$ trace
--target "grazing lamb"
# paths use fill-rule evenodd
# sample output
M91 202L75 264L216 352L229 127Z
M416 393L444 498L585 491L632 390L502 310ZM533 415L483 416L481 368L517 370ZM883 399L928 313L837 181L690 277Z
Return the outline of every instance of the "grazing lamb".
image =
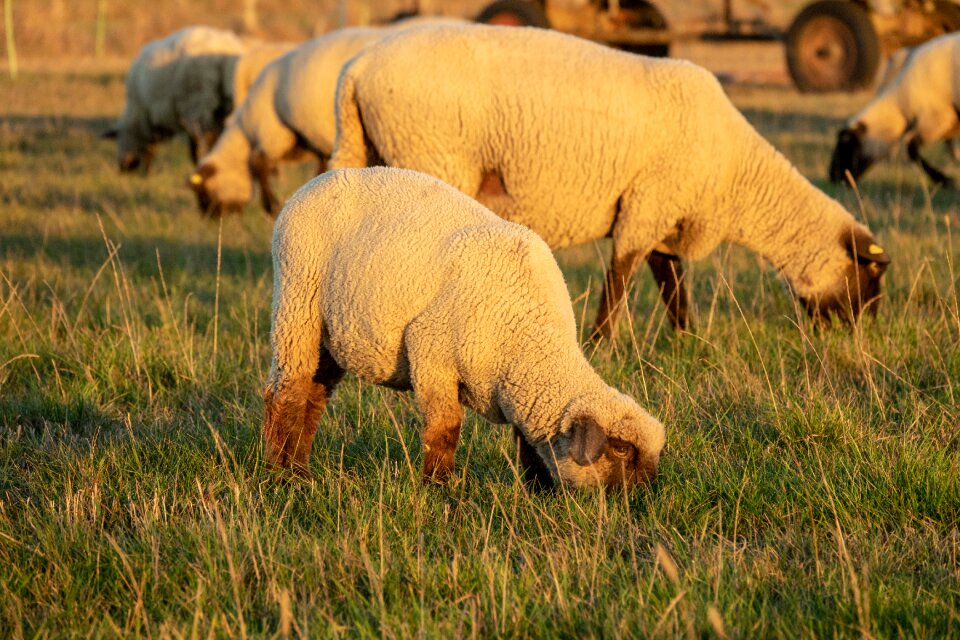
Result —
M875 162L893 155L902 143L906 142L909 160L917 163L935 183L953 186L953 180L924 159L920 153L922 146L940 140L946 140L953 153L952 140L960 134L960 32L940 36L913 49L899 53L892 64L903 64L898 73L882 83L875 97L840 130L830 166L830 179L834 182L845 182L847 171L855 181Z
M649 259L675 325L686 326L686 297L675 257L702 258L723 240L740 244L765 255L784 276L812 314L828 317L831 310L851 321L879 295L880 279L890 259L867 230L836 202L814 187L757 133L731 103L712 74L690 63L636 56L548 30L477 26L468 28L446 27L407 32L367 48L344 68L337 90L337 136L331 167L349 167L381 162L433 174L471 195L505 218L530 227L554 249L611 236L613 252L596 323L595 335L611 334L626 285L641 260Z
M574 316L564 280L548 247L529 229L504 221L462 193L432 177L407 170L379 167L326 172L296 192L277 219L273 241L274 286L272 334L273 361L265 394L265 438L269 462L305 472L316 424L331 393L346 371L375 384L412 391L425 419L423 476L441 480L454 471L454 454L461 428L463 403L492 422L514 424L525 472L530 480L567 482L579 486L630 486L653 478L665 439L663 426L627 396L604 384L579 350Z
M309 41L267 65L252 86L246 100L238 107L212 150L201 159L189 181L198 198L202 212L218 215L227 210L238 210L253 197L253 179L258 182L264 210L274 217L282 206L270 184L270 177L281 160L296 160L311 153L319 158L321 172L332 150L335 134L334 103L337 77L343 65L364 46L384 36L385 31L374 28L348 28Z
M296 161L312 155L319 160L319 173L325 169L326 160L331 154L336 133L334 110L337 78L343 65L366 45L400 31L423 25L463 24L459 19L416 17L378 28L349 28L336 31L305 43L268 66L257 80L248 99L238 106L214 148L202 158L188 182L197 195L202 212L214 215L239 209L253 197L254 179L259 187L263 208L270 216L276 216L283 204L272 189L270 178L281 161Z
M201 149L205 151L219 135L225 119L233 107L233 71L237 58L246 48L234 33L205 27L192 27L180 30L164 38L146 44L133 62L126 78L126 102L123 113L115 126L103 134L105 138L117 138L117 157L120 170L127 173L140 167L148 172L156 143L169 138L181 131L186 131L189 139L191 157L195 163Z

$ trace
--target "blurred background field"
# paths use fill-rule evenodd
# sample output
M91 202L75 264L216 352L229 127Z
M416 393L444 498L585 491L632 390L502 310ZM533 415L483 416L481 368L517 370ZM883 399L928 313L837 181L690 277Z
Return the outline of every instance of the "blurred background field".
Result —
M162 2L107 0L11 0L17 48L21 57L30 60L67 57L71 59L94 57L123 58L133 56L146 41L162 37L183 26L201 24L230 29L268 39L298 41L340 26L382 22L401 12L417 10L426 15L446 15L473 18L492 0L166 0ZM785 0L781 2L761 2L737 0L738 15L748 19L762 11L774 23L784 27L803 4L805 0ZM709 18L722 14L723 0L685 0L681 2L668 2L670 15L682 18Z
M419 482L419 417L409 397L346 379L322 422L312 457L313 483L285 485L262 466L260 393L269 359L271 221L254 206L221 221L201 218L184 183L191 170L182 139L161 147L149 178L117 175L112 144L97 137L123 106L123 65L78 62L93 40L68 40L51 64L26 65L16 82L0 76L0 569L0 637L646 637L957 637L960 633L960 240L960 195L931 187L916 167L900 161L871 169L858 194L825 182L834 131L868 94L805 95L762 77L725 86L755 127L817 184L867 221L893 257L879 314L852 331L812 328L768 266L748 251L725 247L692 267L695 334L679 337L670 332L648 273L639 273L630 292L631 313L615 345L586 348L601 375L655 413L667 425L668 449L656 485L627 495L584 492L527 493L517 480L509 432L469 416L457 459L460 478L446 487L425 487ZM593 317L606 247L602 242L559 253L578 318ZM168 2L149 19L130 9L145 39L182 25L168 16L209 10L212 24L229 25L240 3ZM295 37L295 16L311 15L294 1L277 10L277 37ZM767 45L722 60L747 79ZM287 195L311 175L307 165L284 168L278 190ZM955 177L960 169L933 148L930 156ZM119 43L106 55L121 60L137 46ZM84 4L85 20L95 20L94 2Z

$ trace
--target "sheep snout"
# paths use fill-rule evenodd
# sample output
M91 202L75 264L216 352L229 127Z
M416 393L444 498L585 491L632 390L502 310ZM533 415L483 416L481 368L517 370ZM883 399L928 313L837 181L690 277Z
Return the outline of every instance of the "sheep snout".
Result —
M844 129L839 132L836 146L831 159L829 174L832 183L846 183L847 172L855 182L857 181L873 163L873 159L865 153L863 143L861 138L866 129L859 123L857 127Z
M871 262L864 264L857 262L848 267L839 286L827 293L817 297L802 299L808 313L814 319L829 325L831 316L835 315L848 325L854 324L863 311L867 310L871 315L875 316L881 294L881 278L886 269L886 264Z

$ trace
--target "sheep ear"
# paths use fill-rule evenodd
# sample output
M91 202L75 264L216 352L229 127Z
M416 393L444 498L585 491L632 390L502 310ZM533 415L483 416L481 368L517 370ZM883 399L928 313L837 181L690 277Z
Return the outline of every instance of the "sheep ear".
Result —
M188 180L189 186L198 187L216 173L216 166L208 164L200 165L189 177Z
M570 455L578 465L585 466L595 463L607 449L607 437L595 419L589 416L582 416L574 419L571 428L571 442L569 451Z
M854 126L841 129L838 133L838 142L849 144L855 140L859 140L866 132L866 125L862 122L857 122Z
M845 239L846 247L849 254L853 258L859 263L864 264L876 265L881 273L891 261L890 256L886 252L869 233L859 228L854 228L852 234Z
M119 134L119 130L116 125L112 125L111 127L101 133L100 136L101 139L116 139Z

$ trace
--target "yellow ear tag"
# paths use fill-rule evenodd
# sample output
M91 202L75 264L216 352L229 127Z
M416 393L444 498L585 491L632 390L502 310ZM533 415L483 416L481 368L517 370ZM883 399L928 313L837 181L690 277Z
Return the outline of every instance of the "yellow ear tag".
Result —
M872 255L876 255L881 254L884 252L883 248L876 244L871 244L868 248L868 252Z
M189 180L191 184L196 185L200 185L203 181L203 177L197 173L195 173L190 176ZM872 252L872 246L871 249Z

